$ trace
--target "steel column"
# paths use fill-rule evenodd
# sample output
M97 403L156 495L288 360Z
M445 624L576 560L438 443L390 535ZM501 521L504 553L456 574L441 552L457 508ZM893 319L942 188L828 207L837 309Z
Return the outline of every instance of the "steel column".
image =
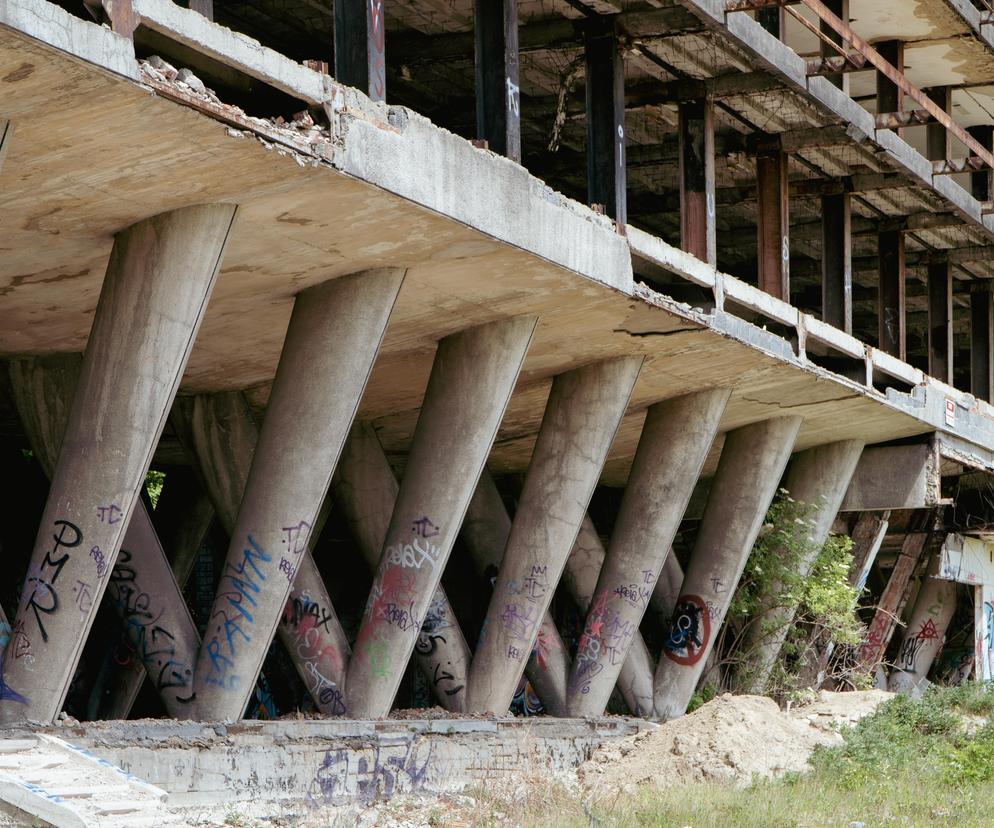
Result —
M535 644L539 622L546 613L590 499L641 368L642 357L628 357L591 364L559 375L554 379L496 583L470 673L466 708L472 712L506 713L528 656Z
M757 182L757 225L758 243L757 252L758 286L764 291L784 301L790 302L789 283L789 263L790 257L789 234L788 177L787 156L777 142L777 146L763 146L758 150L756 160Z
M953 275L949 261L937 261L927 265L928 315L928 374L951 385L953 381L954 338L953 323Z
M678 105L681 247L709 265L716 266L715 155L714 134L714 105L710 97L682 102Z
M477 138L486 139L491 150L520 163L521 157L521 146L519 69L517 0L474 0L476 103Z
M878 293L878 348L902 360L906 359L906 295L905 272L905 246L903 232L899 230L891 230L878 233L878 266L879 270Z
M822 320L847 333L852 334L852 252L850 196L846 193L821 196L822 224Z
M387 716L405 668L416 645L423 622L521 368L536 324L535 317L525 316L479 326L444 338L439 344L377 572L375 576L348 673L347 686L350 713L359 717Z
M603 205L605 212L623 227L627 222L625 133L624 63L616 32L614 15L588 18L585 36L588 203Z
M897 113L903 111L904 89L883 72L878 69L876 73L876 113ZM898 72L904 74L904 42L892 40L877 43L875 47L880 56ZM899 135L903 135L903 128L894 129Z
M994 328L994 306L991 282L987 280L971 284L970 303L971 320L970 330L971 392L976 398L989 402L994 401Z
M335 77L340 83L357 88L375 101L385 101L385 27L384 0L334 0L334 55Z

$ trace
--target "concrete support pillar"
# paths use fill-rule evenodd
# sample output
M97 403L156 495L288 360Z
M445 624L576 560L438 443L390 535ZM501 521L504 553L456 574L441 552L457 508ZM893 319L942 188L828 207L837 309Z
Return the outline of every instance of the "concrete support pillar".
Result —
M786 302L790 302L789 275L789 262L790 258L789 237L788 169L787 156L781 147L778 139L773 139L773 144L760 146L756 159L757 185L758 285L760 289Z
M886 586L880 598L872 621L867 629L866 636L857 654L858 664L871 673L875 672L886 652L902 608L904 604L909 583L921 559L925 545L929 537L929 532L915 532L907 534Z
M601 571L578 650L569 686L568 707L571 716L602 716L645 611L717 430L730 393L726 388L687 395L650 406L619 510L608 553Z
M537 439L471 671L467 699L468 711L505 714L530 652L535 645L539 621L545 615L633 389L642 364L642 357L604 361L576 369L555 377Z
M467 511L460 534L461 540L468 550L480 581L494 579L499 571L511 529L512 523L491 475L484 469ZM536 643L529 655L525 667L525 674L548 713L555 716L567 716L566 689L572 661L548 610L541 618Z
M627 222L627 201L624 79L624 62L615 27L615 15L596 15L586 19L585 48L586 83L587 160L588 203L602 205L606 213L623 227Z
M487 141L490 149L517 162L521 161L521 147L520 104L517 0L474 0L474 14L477 136Z
M683 715L694 691L747 560L778 486L802 421L800 417L790 416L772 419L738 428L727 435L677 603L656 673L655 688L655 714L663 719L673 719Z
M956 596L957 588L955 582L938 578L940 555L936 554L930 565L923 585L919 593L903 636L896 664L890 677L888 689L893 692L911 693L918 696L927 686L927 676L935 659L942 650L948 628L956 608Z
M992 300L992 286L989 280L971 283L970 302L970 345L971 391L974 396L987 402L994 400L994 300Z
M784 485L790 497L810 510L805 516L809 523L807 537L810 547L810 554L798 562L798 575L807 577L831 529L863 449L863 441L848 440L812 448L798 453L791 462ZM762 693L777 660L797 610L797 605L782 605L782 584L771 585L769 594L759 596L760 613L752 620L743 649L747 660L743 666L745 683L752 686L750 692Z
M191 715L207 720L233 720L242 716L285 607L298 567L304 564L311 532L328 490L331 477L367 381L403 279L403 270L385 269L340 277L306 290L297 296L262 426L196 669L196 699Z
M278 627L278 635L316 707L327 715L344 715L344 679L351 651L311 553L327 514L327 498L311 531L307 548L303 551ZM241 392L227 392L178 400L176 416L189 449L197 459L199 470L225 530L232 536L259 436L258 427Z
M134 653L133 662L116 671L109 683L110 693L98 715L109 714L121 719L127 716L147 672L170 715L178 715L192 699L193 669L200 638L143 502L137 503L128 526L117 561L110 574L107 589L112 604L122 620L123 628L120 646ZM46 357L31 357L11 360L8 368L17 411L35 455L47 476L51 478L57 462L83 360L75 354ZM73 588L74 601L81 611L93 605L93 591L80 581Z
M678 128L679 132L681 248L712 266L716 266L715 152L714 143L714 101L708 97L678 103Z
M144 220L116 235L43 518L15 620L17 642L8 646L4 664L4 680L19 696L0 702L0 721L7 723L30 719L51 721L59 712L136 503L137 497L212 289L236 208L228 204L185 208ZM93 600L80 606L74 598L85 587Z
M440 342L412 442L406 468L348 672L347 686L350 714L360 717L381 717L388 714L407 663L418 640L421 627L518 376L537 321L535 317L524 316L479 326L447 337Z
M363 558L372 574L377 571L387 535L399 488L391 468L371 424L357 422L350 432L332 482L332 489L335 507L342 510ZM462 712L465 708L465 689L471 654L460 628L453 609L442 587L438 586L431 598L414 650L417 663L440 704L448 710Z

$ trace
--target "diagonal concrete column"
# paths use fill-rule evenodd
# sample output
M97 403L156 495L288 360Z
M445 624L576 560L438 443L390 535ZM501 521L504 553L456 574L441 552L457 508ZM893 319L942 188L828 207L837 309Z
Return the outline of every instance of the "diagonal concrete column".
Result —
M649 407L605 562L602 567L569 683L568 708L570 716L602 716L638 628L718 428L730 393L726 388L681 396Z
M68 424L15 620L16 642L9 643L4 664L6 682L25 700L0 701L0 721L8 723L30 719L51 721L59 712L133 511L147 468L181 377L219 267L236 208L224 204L184 208L141 221L116 235L68 420ZM93 601L79 605L72 589L88 589Z
M327 517L329 501L326 497L311 532L307 548L301 553L299 565L278 625L278 635L317 708L328 716L345 714L343 689L350 648L311 553ZM251 410L240 391L179 399L175 412L178 427L196 459L202 477L218 512L220 521L229 535L233 532L259 435Z
M242 715L276 630L327 491L331 477L376 356L404 276L403 270L387 269L357 273L328 281L297 295L228 552L195 672L197 698L190 713L199 718L235 720Z
M197 631L143 502L137 502L123 540L119 558L111 572L107 588L111 602L124 624L119 645L135 656L128 664L114 664L118 668L108 680L98 714L105 718L126 718L147 673L170 715L178 715L192 699L193 667L200 642ZM47 357L32 357L10 360L9 371L15 404L36 457L48 477L52 476L65 431L70 404L74 396L82 362L80 355L69 354ZM73 586L74 601L81 610L93 603L92 591L81 582Z
M524 316L483 325L447 337L439 343L399 492L348 672L347 691L350 712L357 717L387 716L406 666L418 640L423 623L477 481L482 470L524 360L537 321L535 317Z
M342 509L362 556L371 572L376 573L388 531L399 488L393 473L373 428L370 423L356 423L350 432L332 482L332 489L335 505ZM448 710L460 712L464 710L465 686L471 655L453 610L440 585L433 594L415 645L415 659L439 702Z
M511 530L512 522L489 471L484 468L463 522L460 537L468 549L478 576L481 582L496 578ZM552 618L547 610L540 622L536 643L528 657L525 667L525 675L535 690L544 707L551 715L566 716L566 687L571 665L571 659Z
M941 555L936 553L928 568L924 583L919 593L903 636L897 660L889 680L888 689L893 692L920 695L928 685L927 677L933 663L943 648L947 631L955 611L957 586L955 582L938 578Z
M727 434L677 604L656 673L654 714L665 720L683 715L694 691L747 560L784 471L802 420L797 415L772 419L738 428Z
M470 674L467 699L468 711L506 714L529 654L535 645L539 623L547 611L607 455L641 369L642 357L631 357L595 363L561 374L554 379L537 439Z
M791 461L784 485L790 497L812 510L805 516L809 523L807 537L812 552L800 561L798 575L806 578L827 538L838 512L865 444L857 440L847 440L812 448L798 453ZM782 585L776 584L767 594L759 597L760 615L752 620L743 648L747 660L741 667L744 685L753 693L763 693L797 611L797 605L786 606L781 604Z

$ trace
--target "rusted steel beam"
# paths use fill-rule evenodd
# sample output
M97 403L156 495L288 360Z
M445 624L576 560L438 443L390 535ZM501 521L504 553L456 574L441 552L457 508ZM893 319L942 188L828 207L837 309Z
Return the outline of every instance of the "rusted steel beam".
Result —
M934 124L935 120L926 109L914 109L913 110L894 112L882 112L875 115L875 126L877 130L887 129L896 130L908 126L928 124Z
M820 31L823 39L820 45L820 52L823 59L829 60L834 53L844 48L841 36L836 33L824 21L820 21ZM849 90L849 84L842 68L826 73L826 78L834 85L848 94ZM845 21L849 21L849 0L827 0L830 9L841 19ZM846 49L846 54L837 56L843 59L844 64L850 68L856 68L855 64ZM865 64L863 56L857 54L858 59Z
M860 71L870 69L864 56L857 53L848 53L844 55L834 55L811 58L806 61L806 72L808 76L823 75L831 78L841 73L853 71Z
M992 173L989 169L971 174L971 193L978 201L988 202L994 194L994 187L992 187ZM987 124L969 127L968 132L988 150L994 149L994 126Z
M820 0L801 0L801 2L837 32L843 40L866 57L871 64L898 89L928 111L939 122L974 153L994 168L994 156L960 126L919 88L910 82L906 76L865 40L854 32L851 27L836 15ZM901 107L893 106L890 111L899 111Z

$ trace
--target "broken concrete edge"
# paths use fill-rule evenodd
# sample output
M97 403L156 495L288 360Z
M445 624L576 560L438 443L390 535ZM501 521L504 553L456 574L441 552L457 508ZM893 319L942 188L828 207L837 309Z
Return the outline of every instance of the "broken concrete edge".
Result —
M214 744L230 744L232 740L265 738L280 744L323 742L330 740L362 740L389 735L401 735L524 732L540 738L567 733L622 737L656 729L659 725L641 718L622 716L578 718L474 716L470 717L365 720L330 718L271 720L241 720L233 722L202 722L187 720L156 719L112 720L79 723L69 719L61 725L33 722L3 729L0 733L6 739L51 736L62 740L78 751L89 750L84 746L119 747L161 745L167 747L179 740L207 748Z

